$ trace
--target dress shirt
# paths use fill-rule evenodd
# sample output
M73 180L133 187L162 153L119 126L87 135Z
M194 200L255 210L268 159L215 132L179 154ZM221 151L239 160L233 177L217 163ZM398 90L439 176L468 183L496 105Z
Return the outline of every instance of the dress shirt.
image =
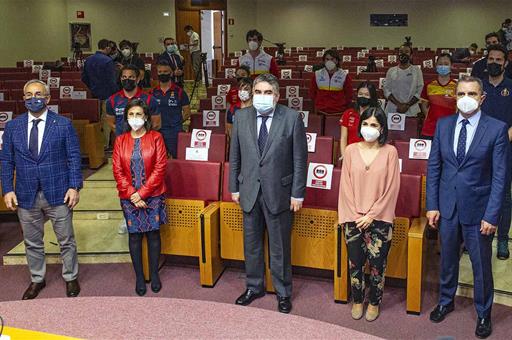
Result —
M32 121L36 119L41 119L37 126L38 128L38 153L40 153L44 133L48 110L45 110L45 111L41 116L37 118L33 116L29 111L28 116L28 120L27 141L28 141L27 145L29 148L30 138L30 133L33 126L33 125Z
M477 128L481 116L481 112L480 110L468 119L469 122L466 126L467 135L466 144L465 154L467 154ZM455 154L457 154L457 147L460 131L462 127L462 122L465 118L459 113L455 129L453 149Z

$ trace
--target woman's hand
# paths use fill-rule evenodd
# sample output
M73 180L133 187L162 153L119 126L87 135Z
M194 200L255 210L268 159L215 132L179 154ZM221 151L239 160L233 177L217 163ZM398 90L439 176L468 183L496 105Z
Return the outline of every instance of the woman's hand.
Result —
M364 230L366 229L373 223L374 219L368 216L363 216L355 221L357 229Z
M133 204L135 204L140 201L141 201L141 198L138 192L135 192L135 193L131 195L130 199Z
M139 202L134 203L135 206L140 209L145 209L147 208L147 204L142 200L137 201Z

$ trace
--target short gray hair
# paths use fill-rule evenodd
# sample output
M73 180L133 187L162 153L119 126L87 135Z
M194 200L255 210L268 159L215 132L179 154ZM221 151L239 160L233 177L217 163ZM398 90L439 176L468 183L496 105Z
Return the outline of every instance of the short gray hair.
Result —
M257 84L261 82L266 82L270 84L273 88L273 90L275 94L279 94L279 83L277 77L270 73L264 73L256 77L253 83L253 90Z
M44 88L46 93L44 94L49 95L50 95L50 91L48 85L44 82L38 79L34 79L30 80L24 85L23 90L24 95L26 91L26 89L29 85L37 83L38 84L43 85Z
M462 76L458 81L456 90L457 92L459 84L464 83L477 83L480 89L480 93L483 94L483 83L481 79L476 77L470 76Z

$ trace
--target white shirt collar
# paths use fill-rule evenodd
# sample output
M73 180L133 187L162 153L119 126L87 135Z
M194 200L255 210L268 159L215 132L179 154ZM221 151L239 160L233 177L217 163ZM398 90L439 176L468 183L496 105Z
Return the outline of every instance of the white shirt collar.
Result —
M275 112L275 107L272 112L270 114L266 115L263 115L259 114L256 110L257 114L257 118L261 118L260 117L262 118L264 116L271 118L273 118L273 116Z
M41 119L44 123L45 122L47 117L48 111L48 109L44 109L46 110L37 118L33 116L29 111L28 114L28 121L30 124L33 120L37 119Z
M474 126L479 122L481 115L481 111L480 109L477 113L468 118L467 119L470 122L468 123L472 126ZM457 125L462 122L465 118L459 113L457 120Z

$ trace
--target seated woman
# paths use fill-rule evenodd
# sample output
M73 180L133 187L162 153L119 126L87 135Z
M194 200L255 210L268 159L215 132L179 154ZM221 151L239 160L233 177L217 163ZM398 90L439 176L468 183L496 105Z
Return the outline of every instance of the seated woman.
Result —
M239 109L248 107L252 105L252 93L253 79L249 77L241 78L238 82L238 91L237 95L239 99L238 103L231 105L226 112L226 133L230 138L231 134L231 130L233 122L233 118L235 114L235 112Z
M344 231L347 245L353 302L352 315L353 319L360 319L363 314L363 306L365 295L364 268L367 260L369 262L370 274L369 304L366 314L366 320L373 321L379 316L379 308L382 298L387 257L391 244L393 220L400 186L400 174L397 150L392 146L386 143L388 131L386 115L381 108L370 107L362 113L359 126L359 134L365 140L346 147L340 182L339 203L338 207L339 223L344 225Z
M358 129L360 120L360 116L368 107L379 107L379 102L375 85L368 81L365 81L360 84L357 89L357 96L354 108L349 108L343 113L339 123L341 127L340 140L340 148L341 160L348 145L364 140L359 135Z
M144 234L148 240L149 258L149 266L152 292L160 292L161 284L158 272L158 267L161 245L159 228L161 224L167 223L167 218L164 195L166 188L164 180L166 171L167 160L165 143L161 134L151 129L151 122L149 110L144 101L139 99L133 99L127 105L124 112L124 118L125 132L116 138L113 154L113 172L129 234L129 249L136 277L136 293L141 296L145 295L146 289L142 265L142 241Z

